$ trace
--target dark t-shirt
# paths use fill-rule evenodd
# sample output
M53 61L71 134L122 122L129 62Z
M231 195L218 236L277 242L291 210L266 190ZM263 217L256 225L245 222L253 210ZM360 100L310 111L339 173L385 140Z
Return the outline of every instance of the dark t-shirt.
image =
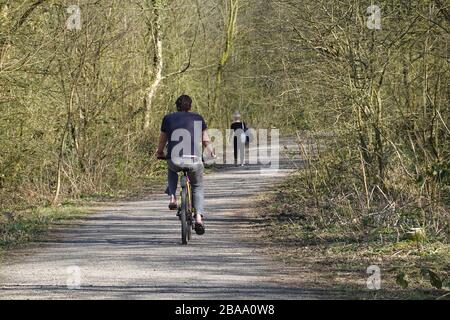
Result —
M193 112L176 112L166 115L163 119L161 127L161 131L167 134L168 138L168 146L167 155L170 157L174 156L193 155L201 157L202 153L202 132L208 128L202 116ZM171 154L173 150L175 154Z
M245 123L246 122L234 122L231 124L231 128L234 132L235 131L239 129L243 129L244 133L248 129Z

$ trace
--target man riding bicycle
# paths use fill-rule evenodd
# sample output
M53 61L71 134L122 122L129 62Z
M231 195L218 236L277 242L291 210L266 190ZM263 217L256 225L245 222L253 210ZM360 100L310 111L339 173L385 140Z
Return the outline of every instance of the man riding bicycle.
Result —
M168 165L168 185L166 192L170 197L169 210L176 210L178 206L177 204L176 193L178 182L178 172L186 170L192 186L192 190L193 206L196 210L195 221L195 230L198 235L204 234L205 228L202 218L204 214L204 199L203 176L204 167L202 160L202 146L206 148L213 157L214 155L210 138L207 132L207 126L202 116L191 111L192 105L192 99L186 95L182 95L176 101L177 112L172 113L165 116L162 121L161 129L156 156L160 158L166 157ZM167 156L164 155L164 149L167 143Z

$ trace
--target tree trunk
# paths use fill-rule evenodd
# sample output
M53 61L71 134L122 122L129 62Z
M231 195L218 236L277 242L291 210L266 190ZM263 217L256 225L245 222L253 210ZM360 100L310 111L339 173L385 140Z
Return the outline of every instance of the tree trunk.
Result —
M223 74L223 70L225 65L229 59L233 49L234 36L235 34L239 0L228 0L228 17L227 21L225 42L224 49L221 55L218 65L216 73L215 85L213 99L213 106L214 114L217 115L218 109L219 98L221 93L221 89Z
M54 197L52 203L55 207L59 202L59 197L61 189L61 182L62 170L64 154L64 148L66 136L70 128L72 119L73 101L75 95L76 85L74 84L71 91L70 98L68 104L67 115L67 119L65 127L61 138L61 142L60 146L58 159L57 176L57 184Z
M151 126L151 120L152 105L158 89L162 80L163 61L162 44L162 35L161 26L162 22L161 11L163 7L162 0L152 0L153 12L153 20L152 33L154 45L153 68L153 74L150 87L146 89L145 102L144 128L147 132Z

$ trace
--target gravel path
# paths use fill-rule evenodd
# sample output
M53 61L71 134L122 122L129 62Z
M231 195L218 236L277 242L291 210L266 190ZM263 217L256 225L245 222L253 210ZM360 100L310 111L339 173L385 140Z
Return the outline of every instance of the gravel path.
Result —
M249 166L242 168L223 168L206 176L206 207L209 215L206 221L207 233L203 236L194 235L193 241L187 246L180 245L179 222L174 213L167 210L167 197L161 193L139 201L116 202L83 220L82 224L61 226L52 235L48 241L32 244L28 247L9 254L0 267L0 298L5 299L306 299L315 298L317 294L289 284L292 273L260 253L258 242L250 241L254 222L253 198L289 173L292 163L283 157L280 171L275 172L263 170L258 166ZM81 284L76 289L66 284L73 285L78 272ZM295 147L286 140L282 144L282 150L291 149Z

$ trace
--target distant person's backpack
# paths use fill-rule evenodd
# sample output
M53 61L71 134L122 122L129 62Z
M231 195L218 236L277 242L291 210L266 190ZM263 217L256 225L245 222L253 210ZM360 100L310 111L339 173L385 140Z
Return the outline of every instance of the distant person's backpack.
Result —
M245 123L241 122L243 132L240 135L240 139L242 144L245 144L247 141L247 136L245 132L245 129L244 124Z

